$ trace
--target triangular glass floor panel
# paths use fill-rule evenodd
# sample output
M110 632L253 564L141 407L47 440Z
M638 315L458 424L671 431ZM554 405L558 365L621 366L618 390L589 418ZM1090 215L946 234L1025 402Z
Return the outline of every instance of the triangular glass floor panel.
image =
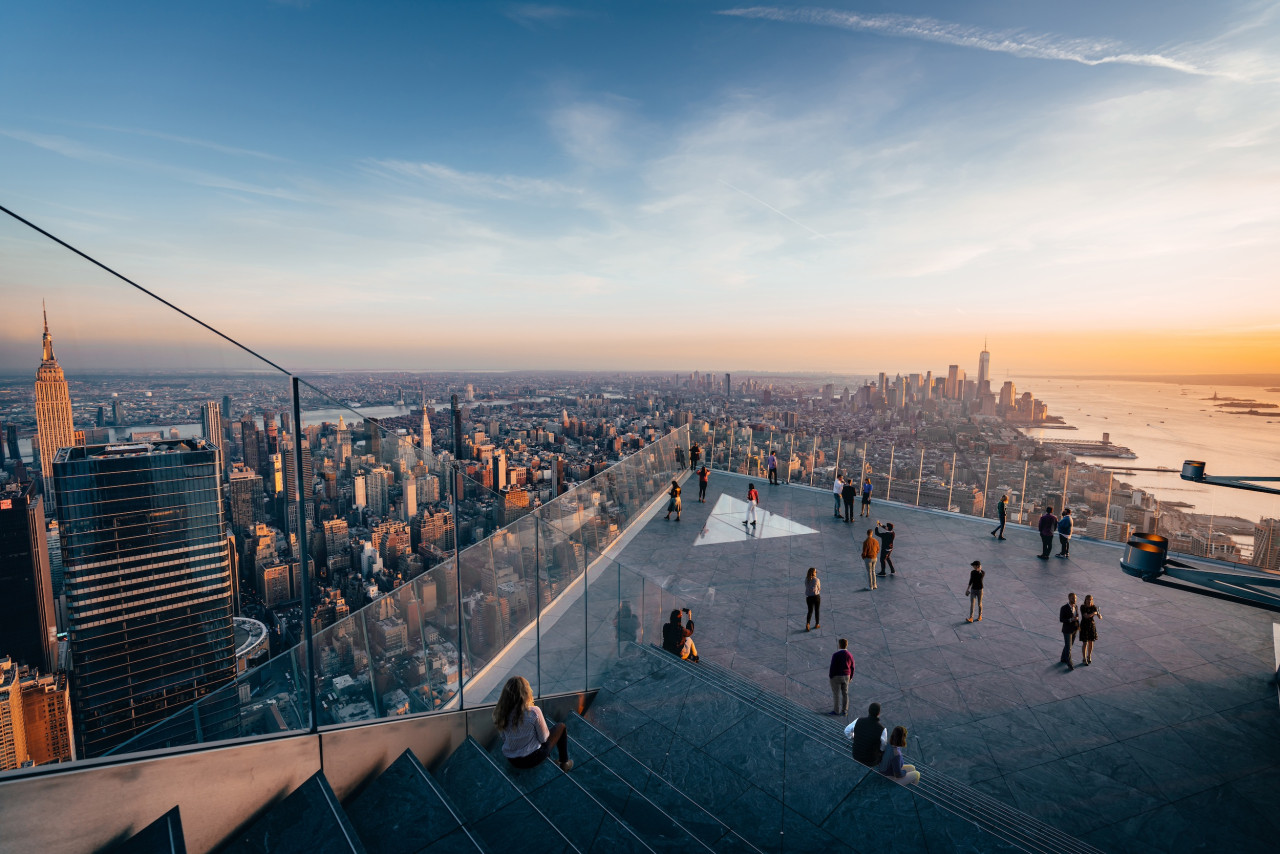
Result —
M747 520L748 506L746 501L721 494L714 506L706 523L695 541L695 545L714 544L818 533L816 529L811 528L780 515L756 506L756 524L753 528Z

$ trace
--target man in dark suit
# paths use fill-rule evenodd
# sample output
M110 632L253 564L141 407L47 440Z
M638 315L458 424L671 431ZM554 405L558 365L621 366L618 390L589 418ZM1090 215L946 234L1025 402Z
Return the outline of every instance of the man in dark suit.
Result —
M1042 540L1042 552L1038 557L1043 560L1048 560L1052 551L1054 535L1057 531L1058 519L1054 514L1051 506L1045 508L1045 512L1038 521L1038 530Z
M858 488L852 477L847 477L842 492L842 498L844 503L845 513L845 517L844 521L847 523L852 523L854 504L857 494Z
M1069 670L1074 670L1074 665L1072 659L1072 647L1080 627L1080 613L1077 603L1076 593L1068 593L1068 603L1060 608L1060 618L1061 628L1064 639L1064 645L1060 661L1068 666Z

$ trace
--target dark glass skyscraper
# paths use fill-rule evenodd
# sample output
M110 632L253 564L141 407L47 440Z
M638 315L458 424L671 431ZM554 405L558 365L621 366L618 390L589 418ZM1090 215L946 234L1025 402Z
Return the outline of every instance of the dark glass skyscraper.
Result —
M55 612L42 502L33 482L10 483L0 488L0 657L8 656L21 663L50 672L57 670Z
M62 448L53 464L62 544L73 677L73 704L77 744L81 756L96 757L235 679L232 589L215 450L199 439L155 443ZM235 736L237 706L231 701L228 708L200 718L204 738ZM221 692L234 702L233 691Z

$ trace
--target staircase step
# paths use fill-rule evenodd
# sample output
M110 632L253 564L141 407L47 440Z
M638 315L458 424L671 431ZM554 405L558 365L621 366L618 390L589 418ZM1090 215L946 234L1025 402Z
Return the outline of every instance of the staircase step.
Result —
M318 772L285 798L272 806L246 830L239 833L220 849L223 854L365 854L365 849L322 772Z
M462 826L461 813L454 807L438 784L410 751L406 751L344 808L369 854L458 854L484 851Z
M176 805L162 816L128 839L109 849L110 854L186 854L186 850L179 809Z
M651 771L582 717L574 713L569 720L574 739L582 746L582 751L623 779L636 791L677 822L695 838L714 849L722 843L731 845L731 850L760 853L758 849L742 838L712 814L657 774Z
M737 844L739 836L760 852L804 851L851 852L850 844L820 827L827 814L814 815L807 808L825 797L827 808L834 808L848 791L860 786L869 773L849 759L818 750L818 756L839 766L835 774L782 766L782 738L794 739L797 750L803 738L699 680L674 676L665 669L647 679L633 681L617 694L601 687L584 717L605 735L616 741L621 751L601 754L640 781L638 763L728 826L736 835L715 843L716 850L752 850ZM869 785L894 785L877 779Z
M670 830L659 825L650 833L641 834L637 825L629 821L616 807L626 805L626 796L602 798L588 785L588 781L598 781L599 767L593 768L591 757L570 749L575 765L570 773L562 772L551 759L529 769L519 769L512 766L501 753L501 739L490 750L490 757L515 786L564 831L577 848L584 852L620 851L630 854L655 854L676 849L649 845L651 834L662 840L662 830ZM664 820L661 814L655 810L650 814L644 814L644 818L652 822ZM693 841L686 834L682 842L685 847Z
M547 854L584 851L571 843L560 827L517 788L474 739L469 737L450 755L434 775L450 799L460 810L464 824L485 848L491 851L525 850Z
M909 788L914 794L938 807L932 817L940 820L939 828L947 838L958 841L985 832L987 837L979 846L993 847L997 843L993 836L1014 849L1045 854L1101 854L1096 848L1003 802L953 780L922 763L908 758L922 773L921 783ZM843 734L844 723L829 719L788 699L755 686L735 672L706 660L697 663L685 662L657 648L645 647L645 652L682 672L703 680L833 750L848 755L851 746Z

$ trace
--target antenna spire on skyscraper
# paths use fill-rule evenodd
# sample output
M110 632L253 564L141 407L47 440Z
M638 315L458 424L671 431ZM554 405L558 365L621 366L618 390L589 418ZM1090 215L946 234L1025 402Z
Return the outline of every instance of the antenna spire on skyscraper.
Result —
M425 399L425 386L421 387L422 415L422 435L421 446L423 450L430 451L432 448L432 439L427 407Z
M52 340L48 325L47 314L47 307L44 300L42 300L43 325L42 348L42 361L47 362L52 362L56 361L52 346Z

